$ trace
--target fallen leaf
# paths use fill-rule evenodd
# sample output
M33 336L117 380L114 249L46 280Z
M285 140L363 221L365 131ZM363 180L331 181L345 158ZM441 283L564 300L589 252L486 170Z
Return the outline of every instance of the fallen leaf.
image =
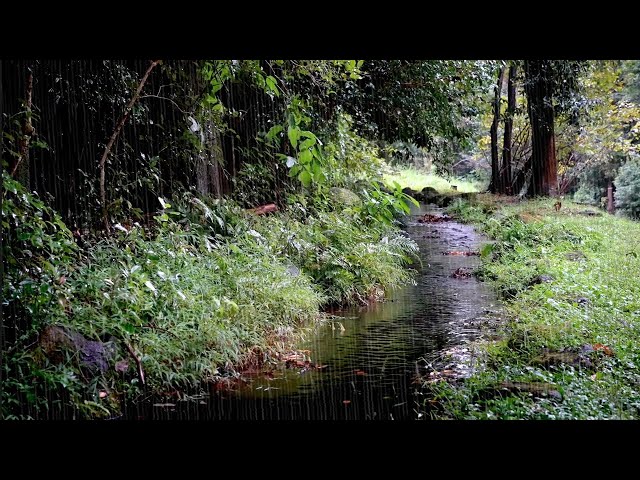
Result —
M613 350L610 347L600 343L597 343L593 345L594 350L598 351L602 351L605 355L609 356L613 356L614 354Z
M108 395L109 394L105 391L100 391L99 393L99 397L102 398L106 398Z

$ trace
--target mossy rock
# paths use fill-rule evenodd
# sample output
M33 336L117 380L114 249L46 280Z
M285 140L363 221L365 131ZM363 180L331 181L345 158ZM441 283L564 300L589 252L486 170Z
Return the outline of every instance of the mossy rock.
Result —
M331 200L337 203L347 206L362 206L362 199L354 192L348 189L339 187L332 187L329 191L331 196Z

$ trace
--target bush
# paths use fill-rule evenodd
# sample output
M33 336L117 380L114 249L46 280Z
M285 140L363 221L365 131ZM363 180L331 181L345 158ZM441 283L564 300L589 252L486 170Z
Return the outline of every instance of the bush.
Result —
M637 159L632 159L622 166L615 180L616 191L615 192L615 201L616 207L622 214L635 219L640 218L640 161Z

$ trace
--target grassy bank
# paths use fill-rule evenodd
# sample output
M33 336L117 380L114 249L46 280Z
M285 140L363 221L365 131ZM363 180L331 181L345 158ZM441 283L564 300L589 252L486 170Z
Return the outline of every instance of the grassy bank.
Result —
M442 177L412 168L398 169L384 175L384 181L388 186L392 187L394 182L398 183L403 187L408 187L414 190L419 191L426 187L433 187L441 193L450 193L454 191L452 185L457 186L457 192L477 192L483 190L486 185L483 185L478 182L454 178L448 180Z
M585 215L585 207L567 202L556 213L551 198L506 205L487 195L481 195L475 204L457 202L449 211L464 221L472 222L494 239L495 243L484 248L480 276L493 283L504 299L510 320L499 333L500 340L489 342L482 347L486 363L483 369L457 386L442 381L426 385L436 397L439 407L433 414L439 418L483 419L638 419L640 413L640 223L600 213L596 216Z
M96 242L86 238L80 250L58 215L4 174L3 228L9 235L2 240L6 276L3 286L5 345L1 382L2 392L1 412L3 418L93 418L118 414L123 403L151 393L180 394L230 374L247 360L259 361L275 351L288 348L299 333L321 320L323 305L364 301L411 279L411 271L404 268L416 249L415 243L403 236L398 228L372 217L367 202L351 207L328 201L293 198L285 211L259 217L228 201L201 199L188 194L170 201L163 199L151 225L117 225L115 234Z

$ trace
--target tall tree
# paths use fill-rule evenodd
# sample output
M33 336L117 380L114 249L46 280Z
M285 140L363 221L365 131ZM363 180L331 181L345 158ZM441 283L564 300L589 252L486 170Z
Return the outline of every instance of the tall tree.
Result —
M527 106L532 136L532 179L528 189L528 196L543 195L557 195L557 162L555 146L553 94L553 70L552 61L544 60L525 60L524 64L525 74L525 90L527 98Z
M494 88L493 119L490 131L491 143L491 154L492 176L490 191L493 193L501 192L502 190L500 183L499 160L498 137L498 129L500 117L500 111L501 95L505 71L505 66L500 66L497 83Z
M508 73L508 90L507 109L505 113L504 122L503 152L502 156L503 160L501 172L502 174L501 184L503 193L510 195L512 194L512 179L511 166L513 158L512 150L513 138L513 120L516 108L516 92L515 79L517 72L517 66L515 62L511 62Z

